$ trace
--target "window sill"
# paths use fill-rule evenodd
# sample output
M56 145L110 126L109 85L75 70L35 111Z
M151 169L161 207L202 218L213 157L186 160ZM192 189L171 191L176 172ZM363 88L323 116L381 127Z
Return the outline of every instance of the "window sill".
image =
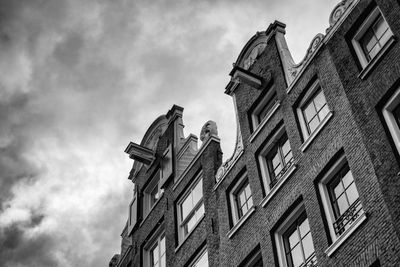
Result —
M329 258L349 237L355 232L355 231L367 218L366 214L364 213L359 217L351 224L350 228L346 230L343 234L339 236L337 240L333 241L335 242L329 246L325 251L325 252Z
M183 246L186 241L195 230L200 223L202 222L205 217L205 212L202 216L194 226L193 228L181 242L175 249L175 253L177 253L179 249Z
M266 117L262 120L260 124L258 125L257 126L255 130L251 135L249 139L250 142L253 142L256 136L259 134L266 124L271 118L275 113L280 106L280 102L278 101L277 101L272 108Z
M308 136L308 137L305 141L300 147L301 151L304 152L307 148L321 131L331 118L333 116L333 112L331 110L328 114L322 121L312 134Z
M294 172L297 168L297 167L296 163L293 163L292 165L283 176L279 180L267 195L261 202L262 207L265 207L266 205L273 197L279 190L286 181Z
M390 47L392 47L396 40L395 40L394 36L391 36L389 40L387 41L383 47L373 59L366 65L364 67L360 73L359 72L358 78L363 79L365 79L367 76L371 71L377 64L382 57L386 54Z
M160 196L160 197L155 203L149 211L145 216L139 225L140 228L144 223L151 213L155 208L157 205L161 200L164 195L164 191Z
M254 212L256 208L253 206L252 208L248 210L246 214L242 216L236 224L228 231L227 235L230 240L233 236L247 220Z

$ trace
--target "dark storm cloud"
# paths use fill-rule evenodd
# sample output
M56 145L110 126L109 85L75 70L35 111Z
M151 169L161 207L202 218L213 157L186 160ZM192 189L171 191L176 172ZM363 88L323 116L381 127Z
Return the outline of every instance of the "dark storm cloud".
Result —
M239 1L207 1L45 0L0 0L0 266L105 266L120 246L119 236L126 221L128 205L132 194L132 186L126 178L132 163L123 152L128 141L140 142L146 129L157 116L164 113L175 103L186 107L184 117L188 131L198 134L203 123L211 118L217 121L223 145L232 149L235 141L233 108L230 97L222 95L231 65L246 42L255 32L266 28L266 11L276 14L279 6L288 9L289 3L280 4L276 1L252 1L252 5ZM224 150L225 156L229 158L229 150ZM267 22L271 22L276 17L269 17Z

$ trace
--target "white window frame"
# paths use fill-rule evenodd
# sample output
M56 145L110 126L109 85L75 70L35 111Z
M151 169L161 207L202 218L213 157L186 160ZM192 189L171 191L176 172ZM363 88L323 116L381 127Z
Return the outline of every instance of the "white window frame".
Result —
M372 25L375 21L378 16L381 16L386 23L388 24L384 16L378 7L375 7L371 13L362 24L352 40L352 44L363 69L366 69L369 64L373 64L376 60L378 58L386 51L388 47L394 40L393 36L393 32L388 25L388 29L391 34L391 36L382 47L378 53L369 61L366 56L360 43L361 38L363 37L365 33Z
M271 179L268 166L268 162L266 157L276 144L276 142L280 140L284 134L287 134L283 124L269 140L273 140L267 144L260 152L258 156L258 160L260 165L261 174L264 187L266 194L266 196L261 203L264 207L267 203L272 197L279 189L283 184L291 175L297 167L294 158L291 165L276 183L273 188L270 188ZM290 141L288 137L289 143L290 145Z
M251 192L252 192L251 196L253 203L252 207L254 207L253 193L247 176L247 173L245 173L241 175L239 179L236 183L234 187L230 190L229 197L232 213L232 220L234 225L238 223L241 218L245 217L245 215L251 211L251 207L248 209L246 213L241 216L238 215L240 215L239 213L236 196L238 192L238 189L242 187L244 183L247 183L250 187Z
M280 104L278 99L277 97L277 93L274 87L273 87L269 89L269 90L258 105L255 108L251 114L251 121L253 129L253 134L256 135L260 130L272 116L278 108ZM260 121L258 117L262 110L270 101L274 101L273 102L268 111L262 120ZM273 97L275 96L275 102L273 98Z
M330 168L326 173L318 184L318 186L325 215L329 230L329 234L331 238L332 243L325 252L326 252L328 256L331 256L336 249L357 229L366 218L365 212L362 213L355 221L351 223L349 228L344 231L341 235L337 236L335 232L334 226L334 222L336 221L329 193L328 185L331 180L335 178L338 172L348 163L344 154L330 167ZM348 170L351 172L350 165ZM361 204L361 208L363 211L362 202ZM357 192L358 190L357 186L356 184Z
M204 247L196 257L193 261L194 262L190 263L189 267L208 267L209 265L208 256L208 252L207 247ZM203 257L206 256L207 262L207 266L197 266L197 265L202 257Z
M143 259L143 263L144 267L150 267L151 265L151 251L153 247L157 244L158 248L160 251L161 245L160 247L161 241L164 237L165 247L165 252L164 250L165 259L165 264L166 262L166 248L167 248L164 228L164 224L162 224L155 232L146 243L144 247L143 248L144 255ZM158 250L159 263L161 260L161 256L159 251Z
M306 213L304 205L303 203L300 203L291 213L280 225L275 232L274 237L275 239L276 249L278 256L279 266L283 267L287 267L288 265L286 259L286 255L283 236L287 231L303 213ZM311 224L310 226L310 232L312 240L313 240L311 230ZM314 256L312 257L315 257L315 245L314 248ZM306 214L306 218L308 218L308 215Z
M397 152L400 156L400 129L394 117L393 112L396 106L400 105L400 88L398 88L393 95L388 101L385 105L382 110L383 116L392 138L397 150Z
M184 194L179 200L177 203L177 207L178 227L178 233L179 243L182 244L191 233L195 230L197 226L204 216L205 215L204 196L204 191L203 189L201 201L200 199L193 208L188 214L185 219L185 220L182 221L182 211L181 207L184 201L192 192L198 183L203 183L202 171L200 171L200 172L195 178ZM189 232L185 235L184 227L188 221L188 218L192 217L195 212L202 206L200 205L203 205L204 213L200 216L198 218L196 223L192 229L188 231Z
M304 153L305 150L315 138L318 134L323 128L330 119L332 117L333 113L331 109L328 104L323 88L319 84L318 78L310 87L311 88L306 89L307 91L301 102L300 102L296 111L298 116L301 129L303 136L304 141L300 148ZM317 127L314 131L309 133L306 120L304 116L303 110L306 104L308 104L310 100L312 100L316 94L319 89L323 93L326 101L326 104L329 110L328 114L322 119Z
M152 179L143 191L143 195L144 215L146 218L147 216L160 200L163 195L164 190L162 188L161 190L160 177L161 170L159 168L150 179ZM158 192L159 196L157 200L153 203L151 203L151 194L156 187L157 187Z

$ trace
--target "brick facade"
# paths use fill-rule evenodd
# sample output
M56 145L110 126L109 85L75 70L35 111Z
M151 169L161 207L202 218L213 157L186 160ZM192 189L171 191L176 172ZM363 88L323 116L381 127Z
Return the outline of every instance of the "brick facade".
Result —
M191 164L182 172L177 171L177 155L185 153L190 137L184 138L180 133L182 126L182 108L175 106L165 115L166 124L153 151L155 156L151 164L136 165L130 177L138 190L138 219L131 233L125 229L122 235L125 244L130 243L129 248L123 250L117 264L110 262L110 266L143 266L147 256L146 245L161 226L165 234L167 266L190 266L202 249L207 248L209 266L249 266L244 263L254 254L261 253L263 266L287 266L279 254L279 231L300 205L308 220L318 266L400 266L400 155L382 112L386 104L400 87L400 46L398 42L400 35L400 2L392 0L361 0L357 1L342 1L338 8L342 8L341 16L334 18L328 31L311 46L305 59L299 66L291 65L285 47L283 23L275 22L264 32L256 34L243 49L231 73L232 79L225 92L234 98L238 124L238 141L234 155L223 164L218 135L211 130L207 132L199 149L192 154L187 152L185 160ZM365 219L353 224L340 236L334 238L325 206L322 185L339 161L348 165L354 180ZM356 34L377 6L393 34L393 40L388 49L380 54L378 60L373 60L365 67L361 66L352 41ZM203 181L204 216L198 220L197 225L183 241L178 239L178 204L200 171ZM278 179L286 179L270 189L261 160L265 151L276 144L276 136L281 136L286 133L293 156L293 168ZM309 137L303 133L298 111L304 99L311 98L309 88L317 82L322 90L331 114L319 124L318 133ZM146 217L143 211L144 189L162 163L163 154L170 143L173 148L174 173L164 184L164 193ZM245 172L250 186L254 210L237 221L233 220L232 189ZM266 122L253 125L252 118L255 109L269 90L275 90L279 105ZM260 50L251 50L261 42L266 45Z

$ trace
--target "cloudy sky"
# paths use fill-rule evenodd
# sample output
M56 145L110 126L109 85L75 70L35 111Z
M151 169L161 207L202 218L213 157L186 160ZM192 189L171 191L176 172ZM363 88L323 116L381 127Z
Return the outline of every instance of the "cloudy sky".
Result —
M327 29L329 14L339 0L252 0L248 1L230 0L212 1L168 0L0 0L0 266L10 267L37 266L108 266L109 259L120 250L120 235L126 220L132 185L127 179L132 163L123 151L129 141L140 142L147 128L158 115L166 113L174 103L184 107L185 132L198 135L203 124L210 119L217 121L225 159L232 153L235 140L235 123L232 99L223 93L229 78L228 73L242 48L252 35L267 28L270 23L277 19L287 24L287 40L296 62L302 58L313 36Z

